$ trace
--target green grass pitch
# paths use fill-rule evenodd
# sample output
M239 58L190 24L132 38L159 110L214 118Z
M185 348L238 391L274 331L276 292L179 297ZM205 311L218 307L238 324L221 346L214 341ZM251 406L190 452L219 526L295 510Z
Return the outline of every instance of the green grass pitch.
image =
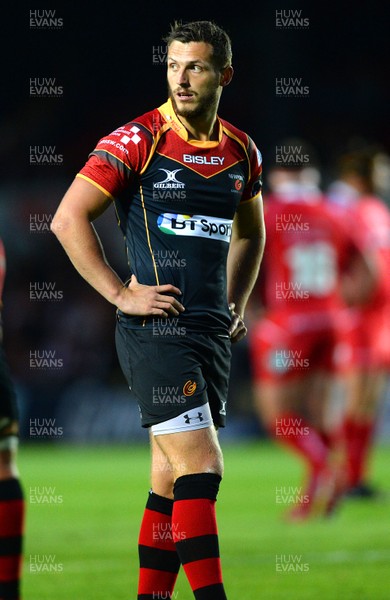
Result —
M229 600L388 600L390 596L389 572L390 552L390 502L386 498L379 501L348 500L332 519L298 524L286 524L282 517L289 504L282 504L278 487L289 493L301 483L301 465L295 458L269 441L224 444L225 474L217 504L217 512L224 579ZM149 486L149 454L147 445L77 447L64 445L20 446L19 461L27 507L23 588L23 600L135 600L137 580L137 540L139 525ZM389 493L388 467L390 460L390 446L375 448L372 465L373 481ZM172 599L189 600L194 597L181 571Z

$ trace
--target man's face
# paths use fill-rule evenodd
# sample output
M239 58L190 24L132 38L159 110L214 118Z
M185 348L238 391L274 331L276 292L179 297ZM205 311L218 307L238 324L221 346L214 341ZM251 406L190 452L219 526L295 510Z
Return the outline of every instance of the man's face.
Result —
M211 60L212 52L212 46L204 42L195 42L185 43L173 41L168 49L167 69L168 69L167 77L169 92L176 114L190 120L204 116L211 110L216 110L222 90L221 84L221 72L217 71Z

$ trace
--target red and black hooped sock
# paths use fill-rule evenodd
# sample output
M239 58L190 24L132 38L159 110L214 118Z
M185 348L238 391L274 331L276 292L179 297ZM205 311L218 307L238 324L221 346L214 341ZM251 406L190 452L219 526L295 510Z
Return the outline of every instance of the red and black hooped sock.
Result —
M139 540L139 552L140 568L138 590L138 600L150 600L160 598L171 598L180 566L180 561L178 557L173 536L171 520L172 516L173 500L157 495L151 491L149 495L140 529Z
M19 480L15 478L0 481L0 600L18 600L20 596L20 583L22 564L23 540L24 514L24 503L23 492Z
M218 474L202 473L201 474L185 475L178 478L174 486L174 504L172 516L172 528L176 542L176 549L194 594L196 600L227 600L223 585L215 510L215 504L221 478Z

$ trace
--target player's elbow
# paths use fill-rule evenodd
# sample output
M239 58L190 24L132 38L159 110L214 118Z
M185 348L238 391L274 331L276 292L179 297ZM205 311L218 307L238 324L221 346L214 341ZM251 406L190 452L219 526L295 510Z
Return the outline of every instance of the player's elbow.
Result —
M62 213L57 211L52 220L50 225L50 229L53 234L60 240L66 233L66 231L70 229L71 225L71 219Z

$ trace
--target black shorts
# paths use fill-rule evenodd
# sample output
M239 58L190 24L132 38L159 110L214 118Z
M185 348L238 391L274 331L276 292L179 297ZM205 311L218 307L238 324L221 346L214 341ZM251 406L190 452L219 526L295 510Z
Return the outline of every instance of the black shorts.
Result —
M10 423L18 420L18 414L15 390L10 374L9 369L3 348L0 345L0 437L2 434L2 430L8 429Z
M152 330L143 330L126 328L118 320L116 328L116 346L120 364L130 389L134 394L138 402L143 427L149 427L176 417L188 410L199 407L208 402L215 426L224 427L226 420L226 407L231 359L231 342L229 337L210 334L188 332L183 336L161 335L154 335Z

